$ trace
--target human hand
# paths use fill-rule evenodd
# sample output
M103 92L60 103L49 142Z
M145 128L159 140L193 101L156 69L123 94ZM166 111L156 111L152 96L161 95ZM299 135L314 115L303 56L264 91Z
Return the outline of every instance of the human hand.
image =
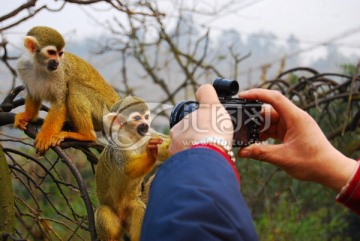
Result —
M170 153L173 154L186 149L200 140L207 137L217 137L222 138L231 144L233 137L233 127L230 116L223 106L221 105L215 90L212 85L208 84L199 87L196 93L196 97L199 103L199 108L195 111L187 115L170 130L171 142L169 149Z
M314 181L338 191L345 185L356 169L357 165L355 161L346 157L334 148L321 130L314 119L306 112L300 109L278 91L262 89L254 89L239 93L241 98L257 100L270 104L273 108L265 108L265 111L270 111L271 123L268 129L260 133L260 139L265 141L268 137L280 140L282 144L270 145L256 144L240 149L238 155L241 157L251 158L270 163L280 167L285 170L288 174L300 180L307 181Z

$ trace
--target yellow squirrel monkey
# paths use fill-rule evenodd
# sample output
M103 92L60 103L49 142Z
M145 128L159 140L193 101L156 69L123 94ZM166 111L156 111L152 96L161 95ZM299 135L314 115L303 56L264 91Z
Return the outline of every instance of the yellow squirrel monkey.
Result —
M137 241L140 239L141 227L146 205L141 199L141 184L145 176L152 171L157 161L161 162L168 158L170 154L168 150L170 142L170 137L156 132L150 128L150 112L144 101L137 97L129 96L114 105L108 114L104 116L104 127L107 131L110 143L105 148L101 154L97 165L95 174L96 180L96 193L100 204L95 213L95 222L98 238L102 241L109 241L122 240L125 236L129 237L131 241Z
M51 107L37 136L34 143L37 150L40 154L44 154L49 147L57 145L66 138L84 141L93 141L96 139L95 132L102 129L102 118L104 107L108 109L120 98L112 87L108 85L94 67L79 57L64 51L65 42L61 34L54 29L43 26L39 26L31 28L24 40L24 45L29 52L20 57L17 63L17 71L27 90L27 96L25 102L25 111L16 115L15 118L14 126L24 130L28 122L36 119L43 101L47 101L51 103ZM61 131L66 117L73 124L74 132Z

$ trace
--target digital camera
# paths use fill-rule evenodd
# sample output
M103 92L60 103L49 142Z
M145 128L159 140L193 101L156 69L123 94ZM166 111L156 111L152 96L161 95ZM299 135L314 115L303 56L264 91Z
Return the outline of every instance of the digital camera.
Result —
M233 146L236 147L244 147L259 141L259 133L263 120L261 116L262 102L255 100L250 100L238 98L231 98L239 92L239 83L235 80L229 80L221 78L216 78L213 84L219 98L221 104L223 105L230 115L234 127ZM199 107L199 103L195 101L182 101L173 108L170 117L170 129L188 114L194 111Z

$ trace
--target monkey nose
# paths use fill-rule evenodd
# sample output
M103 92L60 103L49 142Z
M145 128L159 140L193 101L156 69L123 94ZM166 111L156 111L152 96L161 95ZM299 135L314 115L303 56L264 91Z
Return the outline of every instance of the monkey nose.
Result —
M148 125L143 123L143 124L138 125L137 130L138 134L142 136L144 136L148 133L149 127Z
M53 59L51 60L49 60L48 65L48 67L47 65L49 71L53 71L57 69L59 65L59 62Z

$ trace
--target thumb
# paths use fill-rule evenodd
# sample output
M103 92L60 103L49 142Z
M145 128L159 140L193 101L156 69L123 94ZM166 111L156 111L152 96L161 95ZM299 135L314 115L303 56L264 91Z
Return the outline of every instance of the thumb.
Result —
M279 159L280 160L284 158L283 144L271 145L258 144L254 144L244 148L239 149L238 156L244 158L250 158L270 163L276 165L280 163Z
M196 92L196 97L200 104L220 104L220 102L216 92L213 86L209 84L205 84L201 86L200 86Z

